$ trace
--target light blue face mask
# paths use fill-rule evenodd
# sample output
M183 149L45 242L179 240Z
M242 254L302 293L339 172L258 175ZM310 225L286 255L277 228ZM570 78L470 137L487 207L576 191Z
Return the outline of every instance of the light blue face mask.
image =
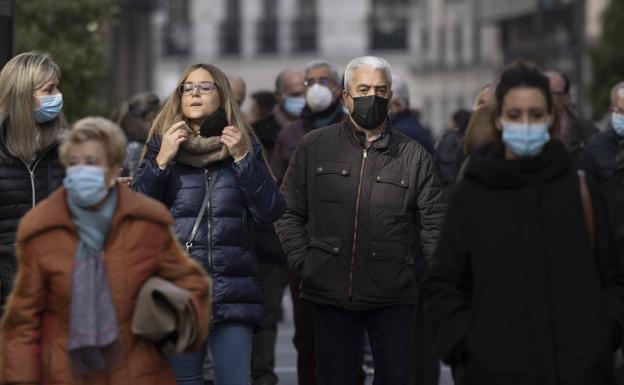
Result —
M45 123L50 121L56 118L60 113L62 109L63 105L63 98L61 93L53 95L40 96L39 98L41 107L37 110L35 112L37 122L41 123Z
M98 166L84 165L75 165L67 168L66 172L66 176L63 181L64 186L68 194L68 198L79 207L86 208L93 206L100 202L107 196L109 189L106 182L104 169Z
M508 122L501 121L503 133L502 138L503 143L510 149L513 154L519 157L529 157L537 155L550 140L550 135L548 131L549 127L548 123L537 123L531 124Z
M306 99L302 96L296 97L290 96L285 99L283 106L284 110L291 116L296 118L300 117L303 110L306 104Z
M624 137L624 115L622 114L617 113L613 112L611 116L611 122L613 127L615 131L619 136Z

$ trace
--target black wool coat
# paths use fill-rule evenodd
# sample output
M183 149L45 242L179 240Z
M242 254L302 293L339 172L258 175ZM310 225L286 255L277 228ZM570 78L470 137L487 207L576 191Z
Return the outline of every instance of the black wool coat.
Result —
M507 161L494 149L482 149L472 156L465 176L452 195L432 267L423 285L425 308L433 329L436 351L443 360L455 366L459 384L612 384L613 354L620 341L624 312L624 274L615 256L604 205L590 182L595 219L596 249L593 253L584 217L578 176L560 142L552 142L538 157Z

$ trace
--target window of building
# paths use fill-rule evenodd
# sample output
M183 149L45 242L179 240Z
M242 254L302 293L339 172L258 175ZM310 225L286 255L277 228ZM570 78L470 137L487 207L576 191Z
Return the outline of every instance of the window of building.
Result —
M298 14L293 22L292 30L293 32L293 51L299 53L316 51L317 47L317 28L318 24L317 11L317 4L316 0L298 0Z
M163 29L163 56L185 56L191 53L191 26L189 9L190 7L188 0L181 0L177 1L171 0L162 3L166 17Z
M439 28L438 35L438 58L439 64L444 65L442 66L446 65L447 61L447 37L446 28L443 26Z
M257 27L258 47L258 53L274 53L278 51L278 20L277 16L278 0L263 0L264 7L262 19L258 23Z
M408 26L409 4L409 0L372 0L372 13L370 16L370 49L377 50L406 50L408 46Z
M239 55L241 51L241 29L242 21L240 0L226 0L224 2L226 9L226 16L221 24L220 33L220 50L222 54L229 55Z
M454 44L455 62L458 64L463 64L464 60L463 43L463 29L461 24L457 24L454 29Z

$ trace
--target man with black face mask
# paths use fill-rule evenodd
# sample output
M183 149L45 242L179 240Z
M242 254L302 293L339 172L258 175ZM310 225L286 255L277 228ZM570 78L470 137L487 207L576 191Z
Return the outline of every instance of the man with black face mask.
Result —
M438 240L444 207L438 179L431 156L417 142L390 128L387 119L389 101L392 96L390 67L384 59L369 56L352 59L345 72L343 101L349 112L349 118L334 125L312 131L304 137L294 154L281 188L288 209L277 225L278 234L292 268L301 275L301 298L313 303L316 352L316 380L319 385L337 385L354 384L362 354L362 338L365 327L369 335L375 359L375 382L387 385L408 384L412 375L414 319L418 298L418 286Z

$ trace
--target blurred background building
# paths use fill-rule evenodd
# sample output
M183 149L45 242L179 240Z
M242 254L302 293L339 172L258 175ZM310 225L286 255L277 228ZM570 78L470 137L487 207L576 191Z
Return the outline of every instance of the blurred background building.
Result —
M368 54L381 56L388 60L394 73L408 80L413 107L421 111L422 121L438 137L445 130L448 117L458 108L470 108L475 94L481 86L493 83L503 64L520 59L532 60L548 69L557 68L566 72L572 81L574 100L586 101L585 91L592 80L588 50L601 35L601 15L610 0L87 0L94 4L116 4L113 21L109 27L86 22L86 30L102 34L109 43L107 86L102 88L100 98L113 107L134 93L152 89L163 98L174 89L182 70L194 62L213 62L230 73L242 76L248 82L248 92L264 89L273 90L276 73L286 67L304 68L310 60L325 59L342 71L352 57ZM0 0L0 66L12 56L15 38L14 17L15 0Z

